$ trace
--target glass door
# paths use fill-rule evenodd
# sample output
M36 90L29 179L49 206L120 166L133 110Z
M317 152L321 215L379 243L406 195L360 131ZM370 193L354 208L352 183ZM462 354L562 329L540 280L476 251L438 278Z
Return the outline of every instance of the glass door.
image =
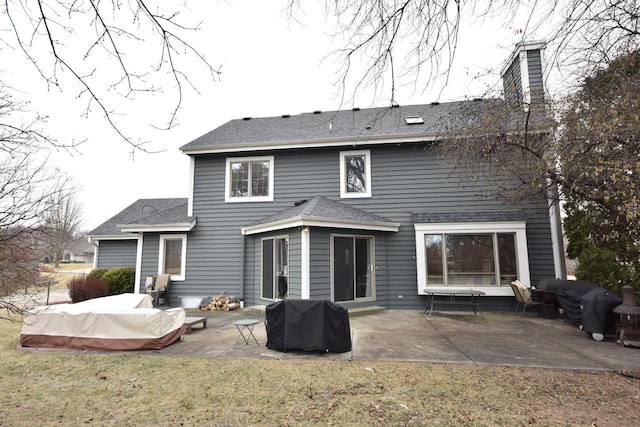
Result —
M337 302L342 301L351 301L363 298L369 298L373 296L373 258L372 254L373 242L373 238L369 237L343 236L333 236L333 300Z

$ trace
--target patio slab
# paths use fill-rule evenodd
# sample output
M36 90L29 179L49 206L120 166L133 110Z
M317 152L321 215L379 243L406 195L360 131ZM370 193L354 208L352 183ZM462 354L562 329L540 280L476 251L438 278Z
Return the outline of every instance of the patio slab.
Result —
M511 313L484 313L483 317L466 312L435 312L430 317L421 311L407 310L383 310L364 315L350 316L352 335L352 351L345 353L281 352L266 348L266 332L263 313L245 308L241 310L204 312L188 311L189 316L207 316L207 329L195 329L181 341L159 351L147 352L164 356L231 357L274 359L302 359L407 361L538 367L562 369L640 371L640 349L620 346L611 335L603 341L595 341L587 334L558 317L549 319L531 314L516 316ZM260 345L244 343L232 322L243 317L260 320L253 332Z

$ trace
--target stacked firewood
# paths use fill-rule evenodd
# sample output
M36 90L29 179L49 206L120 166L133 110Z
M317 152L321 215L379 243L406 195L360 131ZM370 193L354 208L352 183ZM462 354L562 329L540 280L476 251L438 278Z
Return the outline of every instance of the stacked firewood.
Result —
M240 301L234 296L225 296L222 294L213 296L211 302L200 307L200 310L205 311L227 311L234 310L240 308Z

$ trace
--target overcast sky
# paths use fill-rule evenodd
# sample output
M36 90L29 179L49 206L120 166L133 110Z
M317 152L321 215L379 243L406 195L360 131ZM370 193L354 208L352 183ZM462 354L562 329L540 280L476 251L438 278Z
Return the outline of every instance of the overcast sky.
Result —
M350 100L340 105L335 86L337 65L329 55L342 41L330 37L335 27L322 14L323 8L306 6L298 21L290 22L282 10L286 1L206 1L181 0L188 7L180 13L191 22L202 21L201 30L188 35L189 40L203 53L212 65L221 67L221 78L214 82L198 73L194 82L200 94L186 88L177 126L169 131L158 131L147 125L152 117L166 117L172 109L161 100L141 100L128 114L128 129L150 141L146 148L157 153L137 153L132 158L130 146L120 140L106 125L100 114L94 113L88 118L81 117L87 105L85 100L77 98L78 87L69 85L59 90L49 88L24 57L13 53L11 67L1 66L4 79L11 82L30 103L31 108L49 117L45 130L58 141L84 141L77 151L53 151L49 161L74 177L80 188L76 198L83 205L85 229L91 230L139 198L187 197L189 159L179 151L179 147L232 119L352 108ZM517 23L483 21L465 24L459 39L459 46L453 72L445 89L439 85L425 92L421 84L399 88L396 100L402 105L449 101L482 96L490 86L498 83L497 73L519 39ZM389 106L389 91L375 95L369 90L359 93L355 107ZM484 78L473 78L480 73Z

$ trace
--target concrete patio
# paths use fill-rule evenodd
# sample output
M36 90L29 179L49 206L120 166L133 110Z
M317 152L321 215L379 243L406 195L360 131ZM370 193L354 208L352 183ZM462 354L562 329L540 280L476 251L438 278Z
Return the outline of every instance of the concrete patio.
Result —
M586 370L640 371L640 348L618 345L613 336L607 336L604 341L594 341L590 335L567 323L561 317L547 318L527 313L523 317L509 313L485 313L482 317L469 312L434 312L431 317L421 311L409 310L379 310L362 314L350 313L350 324L352 332L352 352L342 353L280 352L265 348L266 334L263 311L246 309L231 311L208 311L188 310L188 316L207 316L207 327L194 326L191 334L185 335L183 340L159 351L139 352L166 356L227 357L275 359L368 360L496 365ZM246 318L260 320L253 331L260 345L245 344L232 321Z

